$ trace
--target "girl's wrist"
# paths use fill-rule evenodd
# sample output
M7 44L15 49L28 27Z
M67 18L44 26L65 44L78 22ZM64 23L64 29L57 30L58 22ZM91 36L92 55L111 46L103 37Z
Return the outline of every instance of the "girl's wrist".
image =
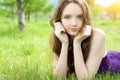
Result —
M68 43L62 43L62 46L68 46L70 44Z
M76 44L81 44L82 41L80 40L74 39L74 40L73 44L78 45Z

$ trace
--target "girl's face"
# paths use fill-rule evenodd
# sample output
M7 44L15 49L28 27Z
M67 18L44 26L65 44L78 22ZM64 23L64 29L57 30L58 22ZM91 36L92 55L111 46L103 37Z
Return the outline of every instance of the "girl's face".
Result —
M69 35L73 36L73 37L77 35L82 27L83 21L83 13L81 8L78 4L74 3L71 3L67 5L64 9L61 17L61 21L64 27L64 28Z

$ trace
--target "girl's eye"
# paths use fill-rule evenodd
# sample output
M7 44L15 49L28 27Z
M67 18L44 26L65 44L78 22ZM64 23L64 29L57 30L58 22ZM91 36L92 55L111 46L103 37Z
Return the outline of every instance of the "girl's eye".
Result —
M83 16L81 15L80 14L77 18L81 20L83 19Z
M68 16L64 16L65 19L69 19L70 18L69 14Z

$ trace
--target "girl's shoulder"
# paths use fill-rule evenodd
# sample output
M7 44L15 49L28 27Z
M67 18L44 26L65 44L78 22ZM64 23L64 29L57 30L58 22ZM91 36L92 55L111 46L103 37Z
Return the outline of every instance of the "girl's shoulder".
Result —
M103 37L104 39L105 35L105 32L102 30L98 28L93 28L93 36L98 38L101 37L102 38Z
M106 40L105 32L102 30L98 28L93 28L92 32L92 36L91 40L92 38L92 43L96 42L97 40L97 43L103 42L107 41Z

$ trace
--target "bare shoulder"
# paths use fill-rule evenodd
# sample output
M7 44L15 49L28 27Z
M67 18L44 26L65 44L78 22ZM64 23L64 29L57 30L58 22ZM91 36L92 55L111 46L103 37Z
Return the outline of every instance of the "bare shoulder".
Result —
M96 38L101 39L105 39L105 32L102 30L98 28L93 28L93 36L96 40Z
M106 51L107 51L106 46L106 41L105 32L98 28L93 28L93 33L92 40L91 45L92 43L91 48L91 54L93 50L94 52L95 49L99 51L96 51L101 53L96 55L101 55L103 57L107 54Z

